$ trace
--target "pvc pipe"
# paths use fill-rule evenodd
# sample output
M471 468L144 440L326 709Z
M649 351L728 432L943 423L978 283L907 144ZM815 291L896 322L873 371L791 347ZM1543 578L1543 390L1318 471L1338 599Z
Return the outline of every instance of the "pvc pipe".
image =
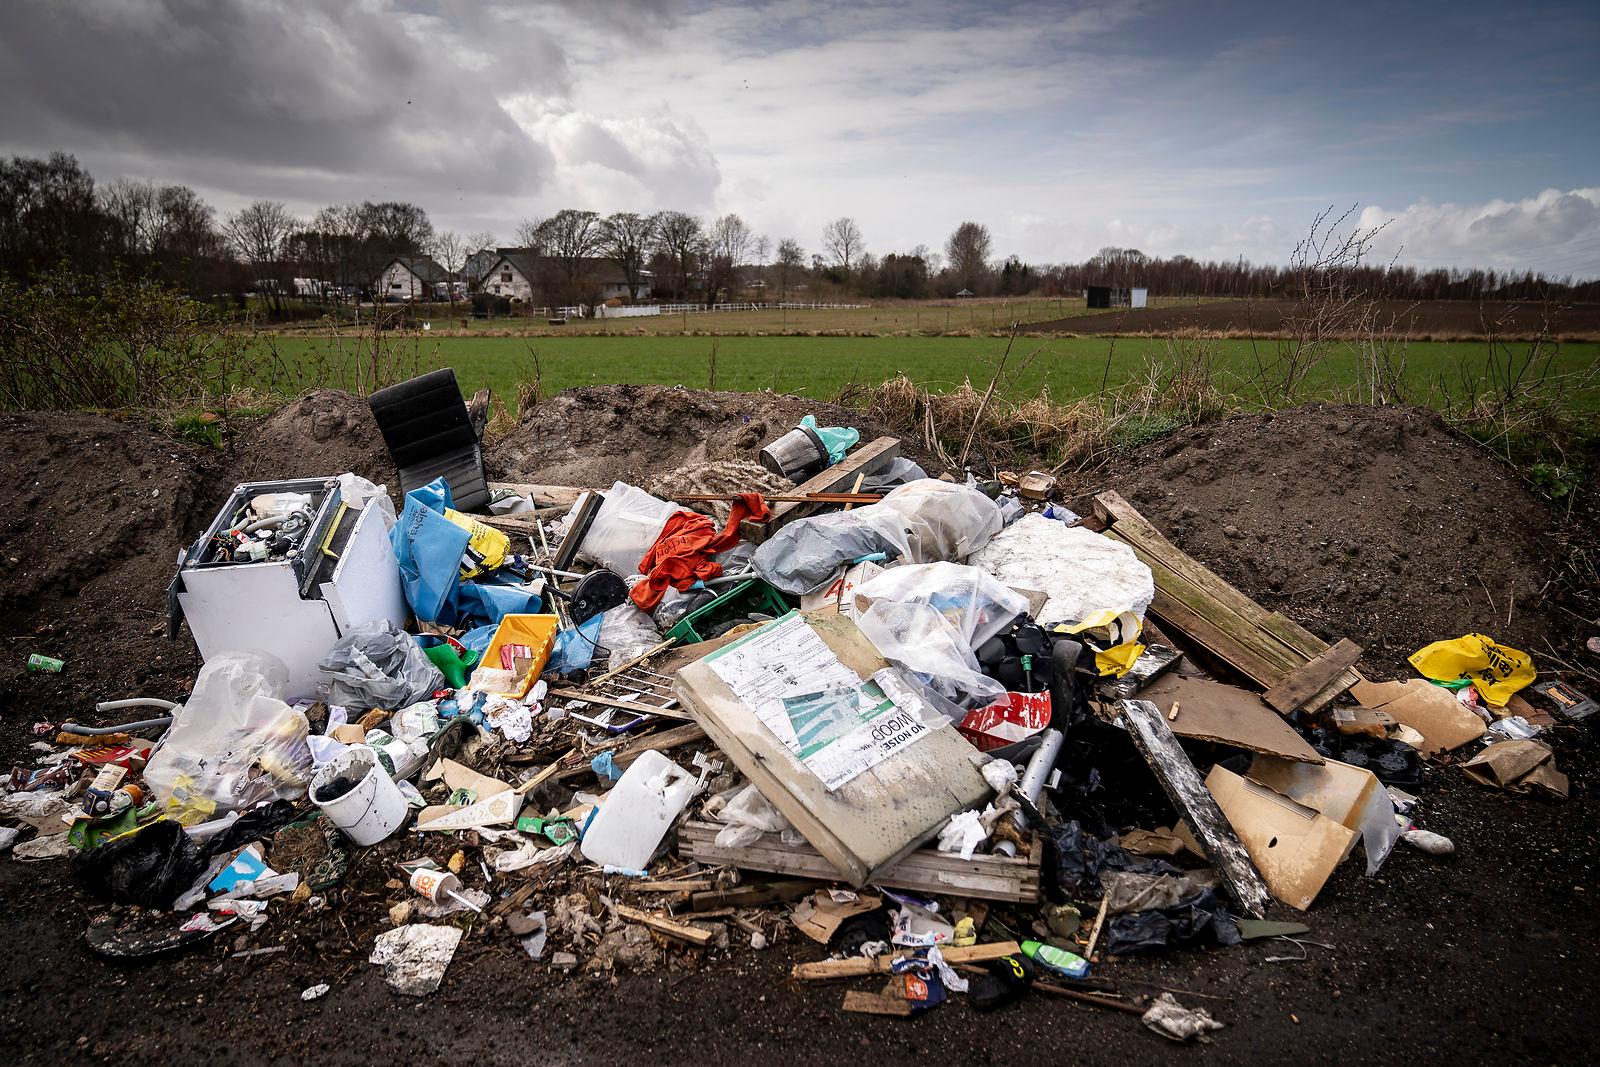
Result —
M1056 729L1046 729L1039 734L1040 744L1030 760L1017 786L1018 790L1032 803L1036 804L1051 774L1064 742L1064 732ZM1017 855L1015 842L1003 841L995 845L994 852L1012 857ZM1021 811L1012 814L1013 821L1020 830L1027 827L1027 819Z
M74 723L62 723L59 728L61 732L74 733L89 736L100 736L154 727L168 727L173 721L172 715L158 718L143 720L109 727L92 727Z
M95 709L98 713L103 714L111 711L137 707L155 707L170 711L176 709L179 705L174 702L156 698L142 697L100 702L96 704Z

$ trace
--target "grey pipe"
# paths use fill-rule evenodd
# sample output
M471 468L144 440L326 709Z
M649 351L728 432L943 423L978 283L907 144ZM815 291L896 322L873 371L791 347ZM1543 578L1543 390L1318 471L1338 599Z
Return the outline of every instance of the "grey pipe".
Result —
M136 707L155 707L170 711L176 709L179 705L174 702L157 698L141 697L99 702L95 707L96 712L102 714L112 711Z
M61 732L81 734L88 736L101 736L154 727L169 727L173 721L172 715L158 718L143 720L114 726L94 727L73 723L62 723L60 727Z

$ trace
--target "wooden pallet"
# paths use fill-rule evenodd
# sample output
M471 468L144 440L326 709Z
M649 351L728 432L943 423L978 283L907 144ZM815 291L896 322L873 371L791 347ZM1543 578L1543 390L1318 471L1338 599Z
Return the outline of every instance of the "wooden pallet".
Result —
M963 896L1022 903L1037 903L1041 898L1042 843L1037 837L1027 858L977 854L970 860L962 860L959 855L921 848L868 879L869 884L930 894ZM713 839L723 827L719 824L690 821L679 827L679 856L708 864L728 864L751 870L830 882L841 881L841 874L809 844L787 845L771 834L752 845L740 848L717 848Z
M1261 687L1269 689L1327 651L1328 645L1283 615L1267 611L1172 544L1119 494L1105 491L1094 498L1096 517L1106 524L1105 535L1127 544L1152 571L1156 589L1149 613ZM1300 706L1309 713L1318 711L1362 678L1353 668L1345 668L1329 685Z

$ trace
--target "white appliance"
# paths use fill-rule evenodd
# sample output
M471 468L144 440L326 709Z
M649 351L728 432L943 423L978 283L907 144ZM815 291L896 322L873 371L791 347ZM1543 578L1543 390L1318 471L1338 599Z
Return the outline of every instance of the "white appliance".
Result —
M387 620L403 627L409 617L398 566L384 521L375 499L358 511L343 504L336 479L318 478L239 484L205 533L180 557L173 593L204 660L228 650L258 650L276 655L289 669L289 697L314 697L320 677L317 664L340 638L363 623ZM294 558L231 563L217 558L214 539L230 527L251 498L267 493L312 493L316 515ZM175 634L175 620L169 619L169 634Z

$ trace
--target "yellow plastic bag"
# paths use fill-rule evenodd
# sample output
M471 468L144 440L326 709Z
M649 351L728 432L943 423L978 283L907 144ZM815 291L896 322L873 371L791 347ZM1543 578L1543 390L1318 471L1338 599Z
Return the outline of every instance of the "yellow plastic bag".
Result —
M447 519L471 534L467 551L463 556L460 574L462 579L471 579L481 574L493 571L502 566L510 548L510 540L506 534L487 525L468 515L452 509L445 509L444 514ZM476 563L472 562L475 556L479 559Z
M1081 638L1095 651L1097 670L1101 676L1121 676L1127 673L1146 648L1135 639L1142 628L1142 620L1132 612L1113 609L1104 609L1093 612L1076 624L1063 624L1055 627L1055 632L1075 635Z
M1512 695L1535 680L1536 673L1529 655L1499 644L1483 634L1468 634L1460 638L1432 643L1411 655L1408 660L1422 675L1434 681L1451 682L1464 678L1471 680L1484 702L1495 707L1503 707Z
M1101 676L1113 676L1120 677L1126 674L1145 650L1146 646L1136 641L1129 641L1102 651L1096 650L1095 658L1097 670Z

